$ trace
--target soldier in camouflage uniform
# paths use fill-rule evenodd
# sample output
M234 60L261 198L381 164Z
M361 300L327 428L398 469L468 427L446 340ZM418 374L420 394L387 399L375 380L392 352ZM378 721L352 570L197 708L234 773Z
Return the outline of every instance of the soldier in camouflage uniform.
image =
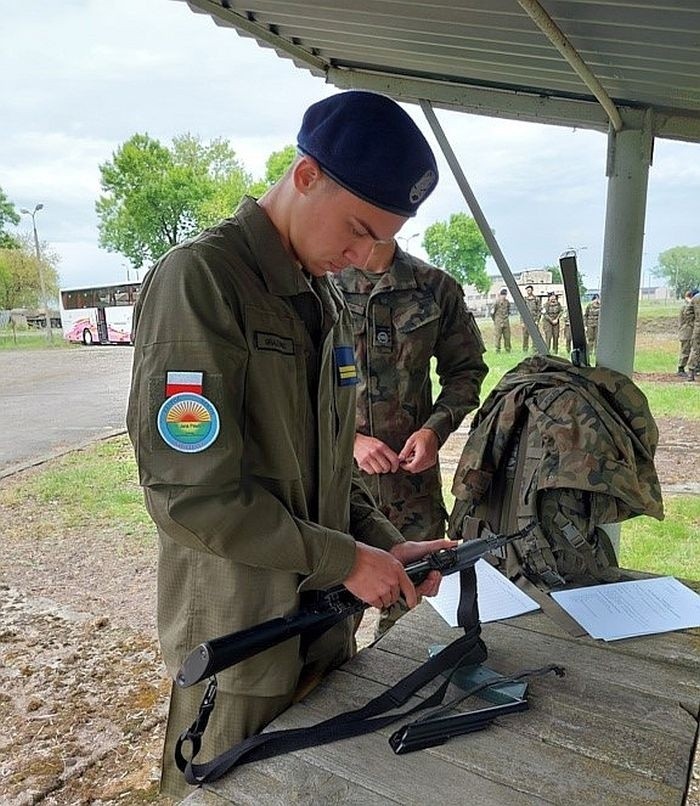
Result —
M563 309L555 292L551 291L545 304L543 311L542 328L548 351L554 354L558 354L558 349L560 326L560 317Z
M597 344L598 327L600 311L600 298L598 294L593 294L591 301L586 307L584 315L584 320L588 353L589 357L595 351Z
M688 380L695 381L697 376L700 372L700 290L694 289L692 293L691 304L693 312L693 328L691 337L690 354L687 365L688 369Z
M534 290L532 285L527 285L525 288L526 293L524 297L525 302L531 314L536 325L539 325L541 314L541 302L540 298L534 295ZM530 334L523 320L522 327L522 346L523 352L527 352L529 348L529 340Z
M364 269L349 268L338 274L338 281L354 319L356 363L358 370L356 435L354 453L363 478L382 511L409 541L444 538L446 517L438 461L438 449L478 403L481 384L488 370L481 356L485 350L477 325L465 306L461 286L446 273L402 251L393 241L376 245ZM436 357L441 390L433 403L430 367L431 357ZM398 607L381 619L379 633L385 632L402 612Z
M564 326L564 336L566 352L567 356L570 356L572 343L571 329L568 309L565 309L562 314L561 320Z
M503 288L500 292L496 301L491 315L495 328L495 343L496 353L500 352L501 343L502 339L506 352L511 352L511 337L509 317L510 311L510 303L507 298L507 289Z
M694 321L694 309L692 303L692 292L687 290L679 315L679 322L678 337L680 344L680 349L678 363L678 375L681 377L687 377L685 368L689 360L691 348L691 343Z

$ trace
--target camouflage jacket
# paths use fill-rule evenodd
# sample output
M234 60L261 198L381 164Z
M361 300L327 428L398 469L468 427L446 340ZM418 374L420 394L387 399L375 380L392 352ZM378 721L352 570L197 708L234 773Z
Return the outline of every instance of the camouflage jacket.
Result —
M510 310L510 303L507 299L503 299L499 296L495 303L491 316L492 320L500 324L508 321Z
M354 268L345 269L337 278L353 317L358 380L356 432L380 439L398 453L409 436L420 428L429 428L435 432L441 445L460 424L467 413L478 406L481 383L488 370L482 358L485 349L477 325L465 306L462 289L449 274L397 249L394 261L388 271L376 277ZM404 535L417 540L427 535L427 522L444 521L439 470L437 466L416 475L399 471L394 474L362 475L382 510ZM441 390L433 403L430 367L432 357L436 358ZM435 526L434 536L442 536L441 528Z
M662 495L653 460L658 440L658 431L644 395L626 375L605 368L576 367L561 359L537 356L526 359L503 377L476 414L456 472L453 492L456 498L475 506L481 501L528 412L534 417L544 443L543 455L537 476L537 490L571 488L594 493L594 523L613 523L641 514L663 519Z
M598 324L600 312L600 303L597 301L591 301L586 307L584 315L584 323L586 327L596 327Z
M543 313L545 320L553 324L559 323L558 322L563 309L559 301L552 302L548 302L544 304Z
M542 308L541 299L536 296L528 297L530 296L525 295L524 298L525 303L531 314L536 324L539 320L541 315Z
M678 336L679 340L688 340L691 338L693 330L695 315L694 308L691 301L685 301L681 309L679 315L679 325Z

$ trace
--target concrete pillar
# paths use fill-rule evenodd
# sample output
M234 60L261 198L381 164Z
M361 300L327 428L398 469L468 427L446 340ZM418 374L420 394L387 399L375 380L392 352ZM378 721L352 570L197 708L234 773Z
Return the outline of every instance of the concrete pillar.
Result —
M608 184L601 283L601 304L596 364L631 376L634 364L636 333L649 167L652 160L653 139L651 110L647 110L617 133L611 130L608 142ZM620 544L620 524L609 524L604 526L618 554Z
M601 306L596 363L631 376L633 370L640 283L648 178L653 146L651 110L646 110L630 125L616 133L612 131L609 135L607 176L609 177L606 210L601 287Z

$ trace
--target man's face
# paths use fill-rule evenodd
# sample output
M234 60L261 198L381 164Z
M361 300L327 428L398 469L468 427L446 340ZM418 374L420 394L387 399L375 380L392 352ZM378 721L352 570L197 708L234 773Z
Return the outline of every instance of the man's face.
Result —
M377 241L391 241L408 218L385 211L360 199L322 174L315 175L314 170L319 171L316 162L307 158L311 166L301 166L295 182L297 194L289 222L289 239L291 247L306 270L314 276L322 276L328 272L337 273L351 265L363 266Z
M528 287L526 290L526 294L528 297L532 297L534 296L533 289L534 288Z

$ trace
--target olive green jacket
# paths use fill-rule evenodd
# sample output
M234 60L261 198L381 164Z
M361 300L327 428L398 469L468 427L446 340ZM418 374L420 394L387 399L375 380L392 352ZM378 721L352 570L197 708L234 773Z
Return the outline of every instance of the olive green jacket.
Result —
M466 310L461 286L445 272L429 265L397 248L393 262L387 271L376 277L351 267L338 274L338 281L353 316L356 359L360 382L357 387L357 432L382 440L398 454L409 436L421 427L436 432L440 446L461 423L467 413L478 406L481 383L488 370L482 358L485 349L473 315ZM419 473L362 474L363 479L382 510L407 539L419 540L444 536L445 513L438 465ZM436 367L441 389L434 402L430 369L432 356L436 358Z
M341 582L352 570L356 539L387 549L403 538L379 512L353 468L355 386L338 361L353 344L352 322L340 295L327 278L309 280L288 256L272 223L253 199L245 199L236 214L192 241L171 249L146 276L135 312L134 366L127 420L149 511L159 530L158 614L161 643L170 674L174 674L187 652L202 641L297 610L301 590L325 588ZM165 398L166 373L176 371L204 372L202 395L218 410L221 431L211 446L197 453L185 453L166 445L155 423ZM297 638L239 665L219 676L222 690L269 696L293 691L301 665ZM292 302L295 297L318 312L320 343L314 343Z

